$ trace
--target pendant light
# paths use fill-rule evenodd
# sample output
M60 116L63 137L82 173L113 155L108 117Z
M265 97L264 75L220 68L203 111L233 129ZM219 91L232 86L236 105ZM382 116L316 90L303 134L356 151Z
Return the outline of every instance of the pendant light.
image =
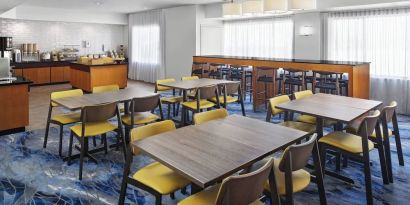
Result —
M287 12L288 6L288 0L264 0L264 12L275 13L282 13Z
M242 14L242 5L239 3L234 3L234 1L232 0L230 1L232 2L223 4L222 8L223 12L223 17L230 17L241 16Z
M259 0L248 0L242 3L242 9L243 15L251 15L262 14L263 12L263 1Z
M316 0L290 0L289 2L289 6L291 10L307 10L316 9Z

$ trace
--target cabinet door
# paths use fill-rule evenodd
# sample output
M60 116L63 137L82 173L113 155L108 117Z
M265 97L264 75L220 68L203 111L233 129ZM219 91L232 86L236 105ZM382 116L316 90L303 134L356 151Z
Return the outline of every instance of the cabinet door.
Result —
M33 84L45 84L50 83L50 67L42 67L38 68L27 68L23 70L23 77L32 81L33 81Z
M52 67L50 68L51 76L51 83L65 82L64 81L64 67Z
M65 66L64 69L64 81L66 82L70 82L70 66Z
M14 75L19 77L23 77L23 73L22 69L13 69L14 71Z

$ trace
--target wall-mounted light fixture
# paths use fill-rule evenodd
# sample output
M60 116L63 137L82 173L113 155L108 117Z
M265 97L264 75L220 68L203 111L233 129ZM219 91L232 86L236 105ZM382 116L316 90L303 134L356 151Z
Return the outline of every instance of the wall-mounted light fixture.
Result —
M299 35L304 36L309 36L313 35L314 31L313 27L309 25L304 26L300 27L299 31Z

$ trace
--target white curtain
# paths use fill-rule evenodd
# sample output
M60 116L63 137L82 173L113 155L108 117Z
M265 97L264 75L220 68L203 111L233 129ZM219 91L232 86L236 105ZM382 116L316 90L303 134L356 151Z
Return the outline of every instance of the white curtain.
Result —
M156 10L152 11L132 14L129 15L129 50L130 55L129 70L129 78L131 79L140 80L148 82L155 82L157 79L164 78L165 74L165 70L164 66L165 62L164 58L165 42L164 40L165 36L165 21L163 13L161 10Z
M293 58L293 33L294 31L293 20L291 16L286 17L262 19L226 21L224 23L224 55L236 56L259 57L282 58Z
M410 11L407 9L386 9L384 10L376 10L341 12L328 13L327 18L327 59L332 60L355 61L363 61L370 62L371 88L370 98L382 101L386 104L393 100L399 101L399 113L410 114L409 98L408 93L410 89L409 85L410 75Z

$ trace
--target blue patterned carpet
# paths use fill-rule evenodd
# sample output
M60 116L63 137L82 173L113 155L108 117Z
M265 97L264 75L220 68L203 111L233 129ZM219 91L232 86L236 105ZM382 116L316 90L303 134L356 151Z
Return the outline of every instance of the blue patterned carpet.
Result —
M85 162L83 180L78 181L78 160L69 167L58 155L58 128L52 127L47 149L42 148L44 130L37 130L0 137L0 204L4 205L15 204L91 204L95 205L104 204L117 204L124 165L122 152L111 149L107 155L102 153L94 155L99 161L98 166L92 162ZM371 158L373 162L372 173L373 192L375 204L409 204L410 198L410 163L410 117L400 116L399 120L406 166L399 167L393 138L392 142L394 174L394 183L389 185L383 185L378 160L377 150L372 151ZM349 163L349 167L342 170L342 174L352 177L355 181L354 185L346 184L330 177L325 177L325 185L328 204L338 204L342 205L365 204L364 178L361 165L356 163ZM147 193L129 186L127 193L127 204L153 204L153 197ZM303 192L295 195L296 204L320 204L315 183L311 185ZM146 157L135 157L133 165L134 171L152 161ZM255 113L251 112L251 105L247 102L246 109L249 117L265 120L265 112L261 111ZM174 201L168 196L164 197L163 204L171 205L175 204L185 196L178 192ZM67 152L69 131L65 128L64 152ZM240 113L240 107L232 104L229 108L230 113ZM334 169L334 164L328 163L327 168ZM114 142L114 136L110 134L109 139ZM279 120L274 118L273 123Z

